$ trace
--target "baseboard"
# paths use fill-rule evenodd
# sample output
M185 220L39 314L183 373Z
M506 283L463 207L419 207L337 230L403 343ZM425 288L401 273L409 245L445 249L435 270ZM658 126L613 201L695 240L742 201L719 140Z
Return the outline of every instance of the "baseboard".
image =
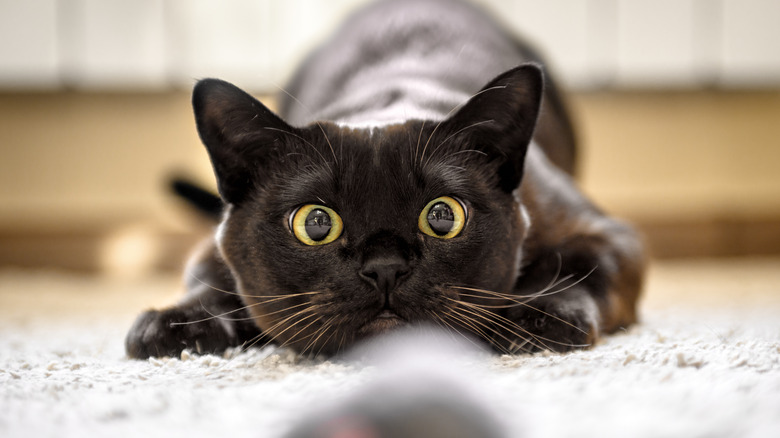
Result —
M718 219L665 222L661 221L639 221L635 222L645 237L651 255L656 258L713 257L766 256L780 255L780 217L769 219Z
M69 232L63 231L12 233L0 233L0 266L20 268L48 268L92 272L138 273L156 271L174 271L181 270L190 251L203 237L202 233L183 233L152 231L130 231L121 230L116 232L88 231Z

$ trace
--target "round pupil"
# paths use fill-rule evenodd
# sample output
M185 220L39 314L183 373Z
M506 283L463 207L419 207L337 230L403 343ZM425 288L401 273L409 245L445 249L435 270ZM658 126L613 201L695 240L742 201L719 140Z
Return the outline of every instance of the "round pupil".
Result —
M331 218L324 210L318 209L314 209L307 215L304 226L306 232L311 239L315 241L323 240L329 233L332 227Z
M428 212L427 219L429 225L434 232L439 235L445 235L451 231L454 225L455 220L454 213L451 207L444 202L440 202L433 205Z

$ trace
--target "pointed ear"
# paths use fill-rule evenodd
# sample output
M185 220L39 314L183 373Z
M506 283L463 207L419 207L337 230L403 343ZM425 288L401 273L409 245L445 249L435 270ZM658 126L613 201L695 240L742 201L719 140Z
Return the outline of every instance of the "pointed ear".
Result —
M232 84L216 79L205 79L198 82L194 88L192 101L198 130L201 139L208 151L216 177L219 192L225 202L238 205L252 188L262 166L266 161L280 132L291 132L295 130L288 125L257 100Z
M474 96L447 121L449 132L463 131L469 145L487 154L489 158L499 163L498 174L500 188L508 193L517 188L522 180L525 156L534 132L540 109L543 92L543 73L540 66L533 64L523 64L496 77Z

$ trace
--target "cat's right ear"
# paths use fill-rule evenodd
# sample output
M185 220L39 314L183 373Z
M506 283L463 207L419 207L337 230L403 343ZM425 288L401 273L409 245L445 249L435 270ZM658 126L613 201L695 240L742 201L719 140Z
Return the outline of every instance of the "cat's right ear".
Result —
M199 135L208 151L216 177L219 192L224 201L231 204L240 204L254 186L255 182L275 145L279 132L291 132L295 130L256 99L237 87L227 82L215 79L205 79L198 82L194 88L192 101Z

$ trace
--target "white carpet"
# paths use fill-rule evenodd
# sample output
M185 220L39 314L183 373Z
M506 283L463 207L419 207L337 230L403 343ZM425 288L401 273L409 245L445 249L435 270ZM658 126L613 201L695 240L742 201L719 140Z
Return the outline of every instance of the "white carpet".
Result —
M139 299L128 300L128 308L106 314L72 311L101 301L85 289L100 289L105 284L64 276L38 276L17 273L0 275L0 316L0 437L69 437L98 436L279 437L315 407L334 406L376 380L399 370L394 362L372 365L301 361L288 352L269 348L239 354L230 359L206 355L133 362L124 358L123 337ZM508 437L566 437L571 436L640 437L780 437L780 313L774 305L731 308L724 306L706 309L689 306L650 306L643 311L643 324L608 339L591 350L562 355L476 357L458 365L442 361L435 364L450 381L460 379L466 393L495 416ZM56 284L76 300L57 304L49 287ZM168 280L152 285L161 288L169 286ZM665 279L675 278L667 269Z

